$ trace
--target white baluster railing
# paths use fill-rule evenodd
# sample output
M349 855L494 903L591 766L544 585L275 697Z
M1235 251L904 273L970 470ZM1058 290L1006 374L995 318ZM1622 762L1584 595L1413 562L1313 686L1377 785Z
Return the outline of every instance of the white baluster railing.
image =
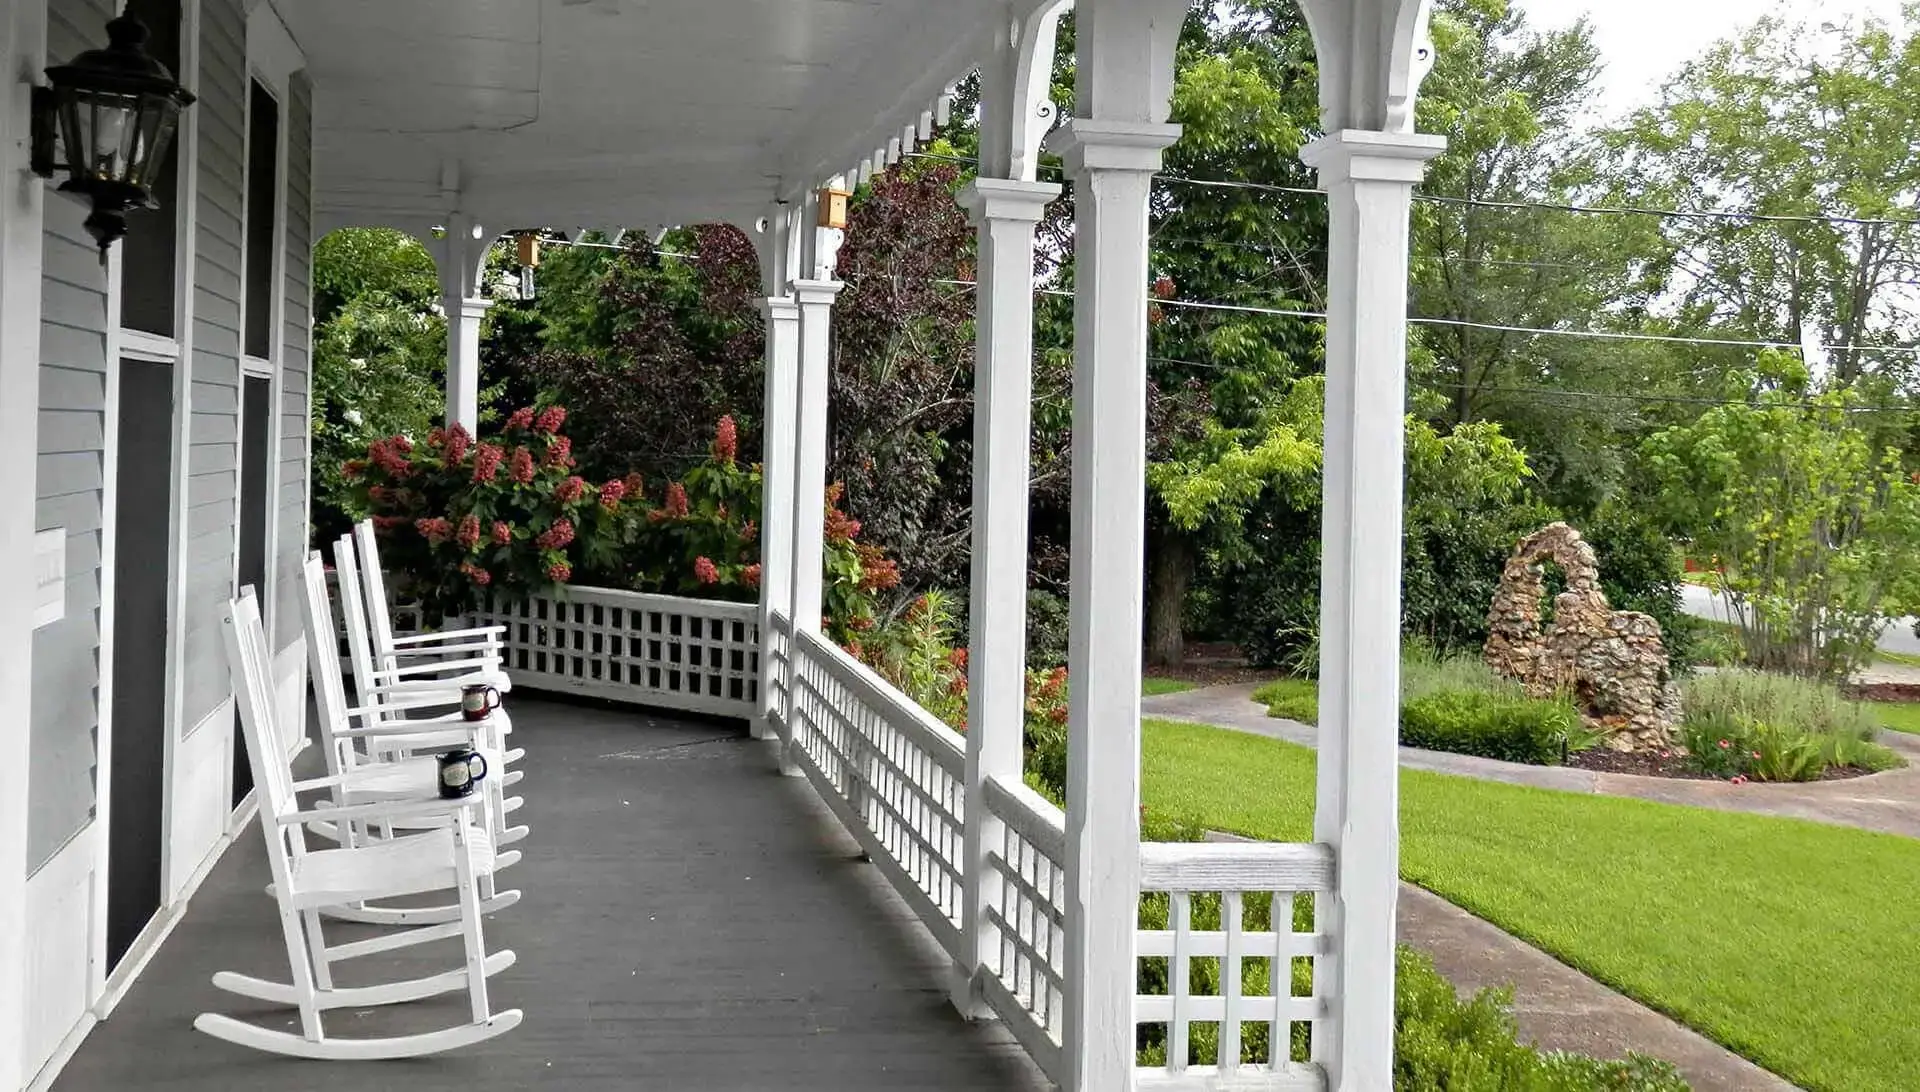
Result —
M1064 812L1027 786L996 777L986 780L984 796L988 808L1003 825L1002 845L989 850L988 861L998 878L998 899L983 911L997 939L997 964L981 968L976 982L989 1005L1047 1075L1063 1081L1061 1042L1066 991L1065 970L1066 833Z
M964 738L821 635L803 630L793 633L790 658L794 757L822 797L945 949L959 959L962 888Z

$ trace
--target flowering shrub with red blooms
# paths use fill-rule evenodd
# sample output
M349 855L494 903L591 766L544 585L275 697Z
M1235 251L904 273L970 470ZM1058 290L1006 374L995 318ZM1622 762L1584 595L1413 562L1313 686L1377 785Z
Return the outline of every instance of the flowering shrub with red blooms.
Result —
M962 732L968 729L968 650L951 645L955 627L948 598L938 591L923 594L895 621L881 628L869 624L857 638L845 638L842 647L932 714ZM1067 670L1063 666L1049 671L1030 670L1026 673L1024 730L1025 766L1030 784L1057 801L1064 800L1068 709Z
M560 407L516 411L499 434L479 443L461 427L434 431L418 446L401 437L374 442L358 475L353 475L355 515L371 515L382 538L383 560L393 572L396 593L419 599L434 614L459 612L473 605L482 589L509 595L552 594L578 570L618 572L632 538L634 520L620 503L601 505L602 490L571 474L570 443L556 432L566 418Z
M554 595L568 582L746 602L757 599L762 576L759 560L760 469L739 464L737 429L730 417L719 420L707 461L664 489L659 506L649 503L639 474L595 484L573 473L572 440L558 432L567 418L563 407L522 408L509 416L499 435L477 442L462 429L437 430L417 447L401 437L374 442L366 458L342 469L354 484L355 515L373 516L398 593L417 598L432 611L449 614L473 605L482 589L500 595ZM875 595L898 586L899 570L879 549L856 540L861 525L839 508L840 488L828 489L825 521L828 629L837 639L874 628Z

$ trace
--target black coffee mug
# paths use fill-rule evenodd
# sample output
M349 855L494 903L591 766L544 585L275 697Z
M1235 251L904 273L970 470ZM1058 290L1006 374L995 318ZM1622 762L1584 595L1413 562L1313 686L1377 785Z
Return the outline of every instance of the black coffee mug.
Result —
M461 710L465 720L478 722L485 719L501 705L501 697L498 689L490 685L476 684L461 687Z
M478 782L484 779L488 771L487 761L483 755L471 749L459 749L439 755L439 796L450 799L462 798L472 794Z

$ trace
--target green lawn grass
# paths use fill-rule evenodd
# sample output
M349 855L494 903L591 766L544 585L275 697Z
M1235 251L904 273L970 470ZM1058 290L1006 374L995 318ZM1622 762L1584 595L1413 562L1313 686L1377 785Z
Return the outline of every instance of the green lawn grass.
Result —
M1144 696L1153 696L1179 693L1195 689L1195 684L1185 680L1149 676L1143 679L1142 692Z
M1416 771L1402 772L1402 875L1815 1092L1892 1092L1920 1086L1920 898L1920 841L1791 820L1482 782ZM1310 835L1314 775L1312 752L1283 742L1202 726L1148 721L1142 763L1146 804L1166 819L1267 839L1304 840Z
M1900 732L1920 734L1920 703L1910 702L1892 702L1876 701L1869 703L1882 727Z

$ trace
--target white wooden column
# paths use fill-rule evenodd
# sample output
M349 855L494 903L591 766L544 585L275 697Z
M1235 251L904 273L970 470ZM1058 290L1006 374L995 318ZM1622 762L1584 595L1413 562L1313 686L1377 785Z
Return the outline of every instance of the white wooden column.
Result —
M983 796L986 779L998 776L1017 784L1021 780L1025 706L1025 645L1032 376L1033 274L1035 225L1061 188L1051 183L978 178L958 195L977 227L975 406L969 638L967 743L962 964L957 970L952 999L965 1015L991 1015L972 986L976 969L997 966L999 941L983 912L1000 900L1000 876L986 858L1003 843L1003 825L992 817Z
M1315 908L1336 940L1336 955L1315 970L1333 998L1332 1018L1314 1051L1338 1089L1388 1088L1392 1084L1395 915L1398 887L1397 742L1404 437L1409 209L1413 186L1445 142L1436 136L1344 130L1318 140L1301 152L1329 194L1329 296L1326 341L1326 384L1316 840L1333 846L1338 867L1336 893Z
M818 633L822 630L825 503L830 365L831 307L843 286L838 281L796 280L792 286L798 312L798 351L795 408L792 591L792 619L795 629Z
M39 398L43 202L46 185L28 172L29 83L44 81L46 3L42 0L0 4L0 55L6 65L0 91L0 197L0 459L15 471L0 477L0 753L7 757L0 765L0 1088L21 1088L33 1075L25 1058L26 990L29 933L26 892L33 632L38 583L35 564L37 427Z
M434 248L442 292L442 306L447 324L447 360L445 380L447 427L460 424L470 432L477 432L481 323L492 301L483 295L481 280L489 244L480 226L464 214L456 213L449 217L444 236Z
M1139 887L1139 756L1144 550L1148 233L1148 197L1162 149L1178 138L1179 127L1166 124L1175 45L1188 7L1186 0L1082 0L1076 5L1077 116L1055 137L1074 185L1076 221L1069 670L1072 677L1068 745L1066 1018L1064 1032L1068 1092L1119 1092L1133 1086L1137 900Z
M777 723L782 733L789 732L789 704L777 705L771 684L772 659L769 653L773 610L791 611L793 584L793 517L796 452L797 364L799 352L799 306L789 292L790 209L779 205L763 223L760 244L764 280L770 292L762 302L765 332L762 476L760 623L762 638L762 713L753 726L755 737L768 739Z

